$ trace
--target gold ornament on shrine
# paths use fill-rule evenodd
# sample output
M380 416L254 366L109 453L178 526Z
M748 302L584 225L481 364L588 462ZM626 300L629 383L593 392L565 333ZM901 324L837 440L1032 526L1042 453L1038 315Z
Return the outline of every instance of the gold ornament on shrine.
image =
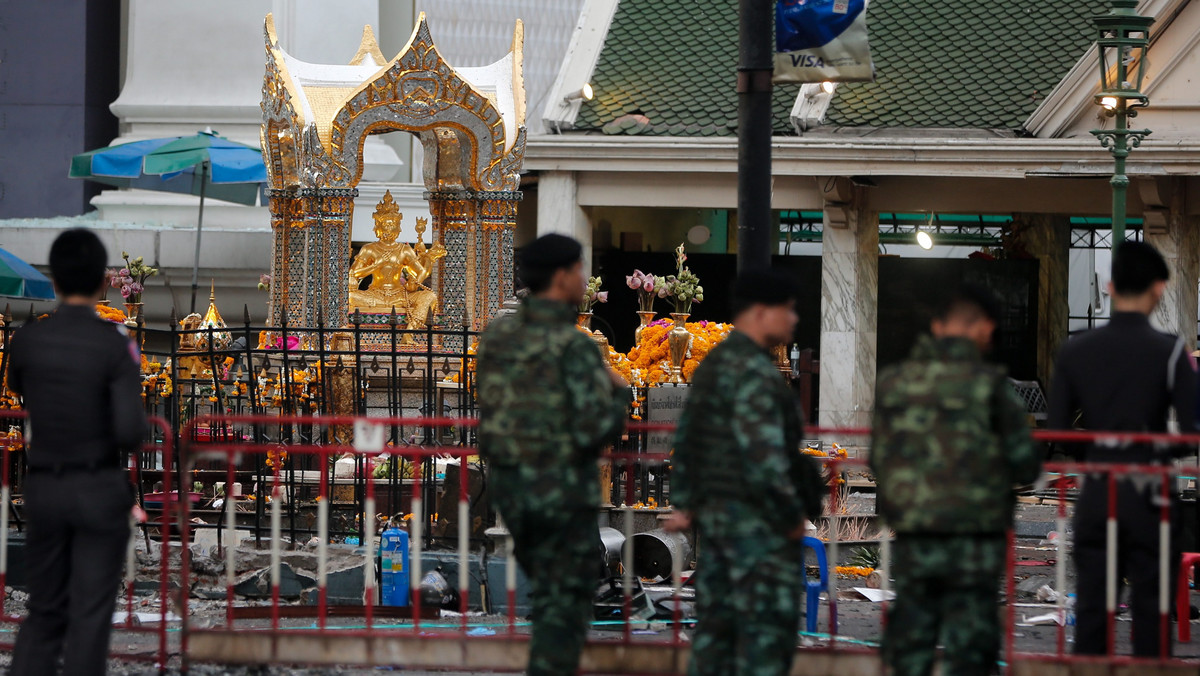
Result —
M351 312L357 310L363 313L403 316L406 320L405 328L412 330L424 330L437 305L438 295L425 284L436 262L448 253L440 242L435 242L432 247L426 247L423 241L426 219L417 218L417 241L415 246L398 241L403 217L391 194L388 190L374 212L375 232L378 241L364 245L352 262L349 273L349 302ZM360 282L369 277L371 281L368 288L359 290ZM413 344L412 334L405 334L402 339L405 344Z
M382 312L404 314L407 329L434 323L451 330L482 328L512 294L513 238L526 139L524 86L522 70L523 24L517 21L510 52L488 66L456 69L442 58L435 45L423 12L406 46L388 62L368 25L357 51L347 64L309 64L291 56L281 47L271 14L265 20L266 68L263 87L261 140L270 186L270 208L274 237L270 310L272 322L296 327L347 324L354 309L374 315ZM357 186L364 170L363 147L369 135L398 130L416 135L424 148L424 187L430 215L432 247L426 248L420 236L415 246L399 242L399 208L388 194L375 215L378 241L367 245L352 264L350 256L350 232ZM373 277L368 288L359 290L355 281Z

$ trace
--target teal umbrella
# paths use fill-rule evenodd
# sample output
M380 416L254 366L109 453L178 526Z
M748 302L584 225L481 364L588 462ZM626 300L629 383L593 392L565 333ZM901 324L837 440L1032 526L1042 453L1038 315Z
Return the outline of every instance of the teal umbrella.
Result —
M198 283L198 269L204 202L207 197L254 206L268 177L259 148L231 141L209 130L191 136L163 138L122 144L83 153L73 157L69 176L83 178L118 187L187 193L200 196L200 202L192 281L191 311L194 313Z
M27 263L8 251L0 248L0 296L9 296L21 298L43 300L54 300L55 294L51 281L44 275Z

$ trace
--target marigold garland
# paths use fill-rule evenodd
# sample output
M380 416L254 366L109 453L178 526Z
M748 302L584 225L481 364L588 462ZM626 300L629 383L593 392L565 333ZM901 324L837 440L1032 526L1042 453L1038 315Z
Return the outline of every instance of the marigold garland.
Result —
M477 337L470 346L467 351L468 358L465 362L465 370L473 375L476 370L476 359L470 358L476 354L479 341ZM460 383L464 374L463 369L463 365L460 364L460 369L443 378L445 382L449 382Z
M662 319L649 324L643 329L640 342L625 355L610 351L610 362L615 370L632 384L640 386L656 386L666 381L669 375L669 349L667 335L674 325L670 320ZM733 328L728 324L703 321L684 324L693 338L682 367L685 380L690 380L699 364L715 345L724 340Z
M273 448L267 452L266 464L271 470L282 469L283 465L286 461L288 457L288 453L283 448Z
M21 410L21 405L20 400L16 393L9 389L6 382L0 385L0 410Z
M126 314L118 308L101 304L95 306L97 314L104 320L116 323L124 323L127 318Z

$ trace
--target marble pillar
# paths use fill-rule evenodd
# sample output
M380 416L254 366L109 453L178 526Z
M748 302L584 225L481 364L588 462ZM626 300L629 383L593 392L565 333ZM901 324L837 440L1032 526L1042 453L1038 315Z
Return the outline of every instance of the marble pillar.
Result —
M1070 217L1065 215L1025 214L1017 217L1029 225L1023 236L1027 251L1039 261L1037 352L1037 377L1046 392L1051 380L1054 360L1062 343L1067 339L1069 327L1069 308L1068 295L1069 283Z
M593 247L592 227L587 214L578 204L578 186L575 172L549 171L540 174L538 182L537 217L537 235L540 236L554 232L576 238L583 246L583 268L586 274L591 275Z
M1157 329L1184 337L1189 351L1196 349L1198 290L1200 279L1200 218L1186 216L1183 211L1181 198L1172 207L1166 219L1165 228L1145 229L1144 240L1156 246L1166 260L1171 275L1164 296L1151 318Z
M876 373L878 278L878 214L865 209L862 189L857 187L850 207L831 205L826 207L822 240L822 293L821 312L819 419L820 426L869 426L873 408Z

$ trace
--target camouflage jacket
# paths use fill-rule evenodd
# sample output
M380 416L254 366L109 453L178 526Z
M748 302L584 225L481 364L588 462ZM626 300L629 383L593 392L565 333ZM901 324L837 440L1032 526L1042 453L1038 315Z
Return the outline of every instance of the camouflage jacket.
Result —
M478 347L476 380L479 409L479 450L483 457L507 479L520 483L519 489L564 507L599 505L597 460L601 449L618 437L628 416L629 390L613 385L596 344L574 326L575 309L567 304L532 297L525 299L515 314L491 323Z
M882 371L877 386L870 465L877 482L877 510L896 532L964 534L1000 533L1011 527L1015 485L1035 481L1040 470L1040 458L1030 438L1025 409L1009 385L1003 368L985 363L973 343L963 338L934 339L925 335L919 339L909 358Z
M795 399L769 353L744 334L735 330L710 352L695 371L687 403L675 436L671 481L671 501L674 508L694 512L703 528L719 522L755 530L757 525L772 533L785 534L797 527L806 515L820 515L822 491L819 470L815 461L800 451L803 422Z

